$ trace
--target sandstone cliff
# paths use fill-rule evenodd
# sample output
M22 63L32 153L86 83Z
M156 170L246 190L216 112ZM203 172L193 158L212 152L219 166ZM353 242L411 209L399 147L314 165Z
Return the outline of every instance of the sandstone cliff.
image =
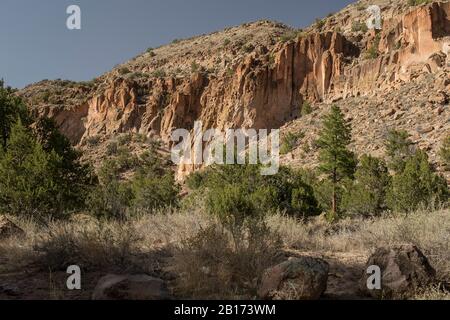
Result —
M401 127L410 131L417 143L430 150L433 162L441 139L450 131L449 122L450 73L449 64L450 32L450 2L434 2L423 6L409 7L406 0L387 1L358 2L304 30L295 30L278 23L263 21L248 24L192 39L178 40L167 46L150 50L89 83L73 83L65 81L45 81L29 86L20 92L37 114L54 117L63 132L74 144L81 145L89 138L114 135L124 132L137 132L158 137L168 144L170 133L177 128L193 129L194 121L201 120L206 128L279 128L309 132L306 138L312 141L318 117L329 103L339 103L354 123L355 148L359 152L382 152L383 131L390 127ZM369 16L365 9L370 4L379 4L383 15L383 25L381 31L367 30L360 27ZM298 152L287 156L286 163L315 164L315 152L313 148L307 152ZM312 103L315 111L312 115L301 118L301 107L305 101ZM180 175L189 172L193 168L182 168Z

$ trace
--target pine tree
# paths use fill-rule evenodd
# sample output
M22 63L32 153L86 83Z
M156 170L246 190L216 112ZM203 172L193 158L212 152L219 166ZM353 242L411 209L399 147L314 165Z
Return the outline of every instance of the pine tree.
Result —
M337 194L337 190L340 182L344 179L353 176L356 165L355 155L347 148L351 141L351 126L346 122L342 113L338 106L333 105L329 114L323 119L323 127L317 142L320 149L320 165L319 170L326 175L328 179L332 182L333 187L332 194L332 213L334 218L338 211Z

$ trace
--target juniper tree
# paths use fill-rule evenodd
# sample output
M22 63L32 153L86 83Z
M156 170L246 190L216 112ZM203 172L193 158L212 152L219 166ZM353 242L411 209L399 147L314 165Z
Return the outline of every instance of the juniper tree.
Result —
M402 130L390 130L387 135L385 143L387 158L388 156L388 164L390 169L397 173L402 172L405 166L406 161L412 157L415 152L412 141L409 139L409 135L406 131Z
M61 159L55 152L47 153L43 150L42 146L34 139L27 128L19 120L11 129L11 133L7 143L6 150L2 155L0 159L0 202L0 208L12 214L33 215L50 213L54 213L59 209L62 199L55 173L57 164Z
M390 184L390 178L388 170L383 160L367 155L363 155L360 159L355 175L355 181L349 189L344 195L343 200L343 205L347 213L371 215L380 213L386 208L386 193Z
M317 143L320 149L320 163L319 170L326 175L327 179L332 183L331 208L334 218L338 211L337 194L337 190L340 183L343 179L353 176L356 165L356 159L354 153L347 148L351 141L351 127L345 120L342 112L338 106L333 105L329 114L324 117L323 122L323 127Z
M392 185L388 194L388 203L391 209L403 212L410 212L418 209L421 205L427 207L448 202L449 192L445 178L436 174L429 162L427 154L420 150L405 162L404 170L400 173L396 174L392 179Z
M9 87L5 88L3 80L0 80L0 146L4 149L6 148L11 129L14 123L19 119L25 124L28 124L29 117L28 116L27 109L20 99L13 94L13 90Z

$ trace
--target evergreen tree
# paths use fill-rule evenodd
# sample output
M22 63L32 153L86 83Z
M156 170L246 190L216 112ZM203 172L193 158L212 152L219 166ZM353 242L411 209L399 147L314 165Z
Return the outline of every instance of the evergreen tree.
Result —
M356 162L355 155L347 148L351 141L351 130L350 125L346 122L340 109L335 105L333 105L329 114L323 119L323 127L317 142L320 149L320 165L319 170L327 176L333 187L332 193L331 206L332 213L335 218L338 211L337 194L339 185L342 180L353 176L355 170Z
M398 131L396 130L390 130L387 135L385 144L388 161L389 168L396 173L402 172L405 166L406 161L412 157L415 152L412 141L409 139L409 135L406 131L402 130Z
M424 151L418 151L416 154L406 161L404 169L402 172L395 175L392 180L392 185L388 197L388 205L394 210L405 212L410 212L416 210L421 205L426 206L435 205L447 202L449 194L448 187L445 179L441 176L435 174L431 166L428 161L428 157Z
M28 125L29 123L29 118L28 113L26 107L19 98L15 96L13 91L10 87L4 88L4 82L0 79L0 146L4 149L6 148L11 129L14 123L19 119L21 120L23 124Z
M42 215L48 213L55 213L60 207L62 197L55 176L56 166L61 159L55 152L46 153L41 146L32 136L28 129L19 121L12 127L10 137L7 142L6 150L0 159L0 196L0 207L7 212L14 214L33 215Z
M55 173L61 193L64 194L64 199L67 208L73 209L82 207L87 194L91 191L91 187L97 182L89 165L82 164L80 160L81 154L74 149L68 139L60 133L52 119L46 118L42 118L37 120L34 126L34 133L38 142L42 145L43 150L48 153L54 152L59 156L61 160L56 168Z
M377 214L386 209L386 195L390 182L390 178L387 167L382 160L373 157L369 155L363 155L360 160L355 175L355 180L349 191L344 194L343 205L346 211L353 214Z

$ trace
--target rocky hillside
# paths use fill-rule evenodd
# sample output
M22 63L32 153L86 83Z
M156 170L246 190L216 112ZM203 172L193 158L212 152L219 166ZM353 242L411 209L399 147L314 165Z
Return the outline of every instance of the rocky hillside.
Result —
M432 160L436 162L436 153L445 134L450 132L450 113L449 109L450 89L450 2L437 1L422 5L411 5L409 0L364 0L351 5L317 22L305 30L296 30L278 23L262 21L247 24L191 39L175 40L169 45L152 49L90 82L44 81L29 86L19 92L37 114L52 117L73 143L82 146L87 139L104 137L130 131L157 137L167 143L172 130L178 128L192 129L195 120L201 120L206 128L282 128L285 132L301 131L305 133L304 143L284 158L285 163L314 165L316 156L313 142L321 115L331 103L340 104L353 125L354 147L358 152L381 153L383 137L387 129L395 127L408 130L417 144L430 152ZM366 7L374 4L379 5L382 12L382 30L367 30L365 22L369 17ZM306 115L302 109L306 103L311 104L313 113ZM180 168L181 176L193 168Z

